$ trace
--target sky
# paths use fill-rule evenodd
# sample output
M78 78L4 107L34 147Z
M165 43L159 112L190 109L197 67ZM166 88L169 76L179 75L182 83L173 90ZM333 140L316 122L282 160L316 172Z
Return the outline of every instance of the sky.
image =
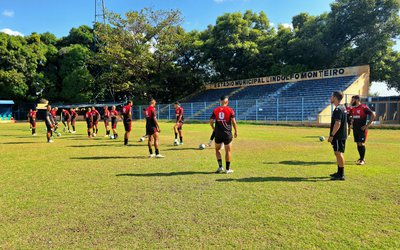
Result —
M155 9L179 9L182 13L184 19L182 25L187 30L203 30L210 24L215 24L217 17L225 13L238 11L243 12L248 9L255 12L264 11L272 24L276 26L280 24L290 25L292 17L302 12L306 12L312 15L317 15L330 10L330 3L334 0L104 0L107 9L121 14L131 10L139 10L146 7L151 7ZM95 0L0 0L0 32L3 32L14 35L28 35L34 32L40 33L49 32L54 34L58 37L66 36L72 27L77 27L84 24L91 26L93 23L95 14L94 7ZM400 40L394 49L400 50ZM380 87L373 93L386 90Z

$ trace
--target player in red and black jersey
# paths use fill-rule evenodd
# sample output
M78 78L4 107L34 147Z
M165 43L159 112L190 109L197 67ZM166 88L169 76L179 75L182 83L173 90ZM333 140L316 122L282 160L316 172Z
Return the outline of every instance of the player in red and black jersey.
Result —
M127 104L122 108L122 112L124 126L125 130L124 141L124 145L128 145L128 142L130 134L132 127L132 107L133 103L131 100L127 102Z
M101 117L100 118L100 113L98 112L94 106L93 106L91 110L92 114L93 124L93 134L91 134L95 137L97 135L98 131L98 123Z
M210 118L210 125L215 133L215 144L216 156L218 163L218 168L216 172L217 173L223 172L222 161L222 157L220 152L222 143L225 145L225 149L226 173L233 173L233 169L230 169L231 157L231 152L233 136L232 135L232 124L235 131L234 136L236 139L237 135L237 126L235 118L235 114L233 110L228 106L229 102L227 95L220 98L220 102L221 106L215 108Z
M88 138L91 138L91 131L93 128L93 119L92 112L91 108L88 108L88 110L85 115L86 122L87 124L87 128Z
M361 103L360 96L357 95L352 97L352 110L353 130L354 140L357 144L357 148L359 153L360 159L355 163L358 165L365 165L365 155L366 149L365 145L367 138L368 133L368 129L372 124L376 117L375 113L366 105ZM367 122L369 115L369 120L367 124Z
M36 136L36 121L37 111L35 107L33 110L31 108L29 115L29 120L32 131L32 136Z
M349 137L351 132L352 126L352 106L347 103L344 104L346 110L347 120L348 127L347 128L348 135Z
M110 128L109 123L110 125L110 120L111 114L109 110L108 111L108 106L104 106L104 116L103 114L105 129L106 129L106 133L105 137L109 137L110 135Z
M118 115L118 111L116 110L116 106L112 106L112 109L110 113L111 119L111 124L113 132L114 139L117 139L118 138L118 134L116 128L117 130Z
M51 114L53 118L53 131L58 135L62 135L58 133L57 133L58 125L57 116L58 107L55 107L51 110Z
M68 110L66 109L62 109L62 115L63 113L62 122L64 126L63 130L64 132L66 131L66 127L68 127L68 132L71 133L70 126L71 115L70 114Z
M175 102L174 107L175 107L176 123L174 126L175 139L174 144L177 145L178 145L178 140L177 138L179 132L180 141L179 145L183 145L183 140L182 129L184 121L184 109L180 106L179 102Z
M70 133L76 133L75 126L76 119L78 115L75 109L73 108L70 109L71 119L71 124L73 131Z
M159 134L161 131L158 123L157 116L155 108L156 102L153 98L149 103L150 105L146 108L145 112L146 122L146 133L148 136L148 145L150 156L148 157L164 158L164 156L159 153ZM156 154L153 154L152 145L153 145L153 141L154 139L155 153Z

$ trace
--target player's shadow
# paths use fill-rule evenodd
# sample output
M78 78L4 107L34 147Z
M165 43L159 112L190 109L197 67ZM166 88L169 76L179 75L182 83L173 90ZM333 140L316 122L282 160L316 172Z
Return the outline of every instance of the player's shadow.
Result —
M215 181L220 182L270 182L311 182L326 181L330 180L329 177L279 177L273 176L275 177L270 176L272 177L254 177L235 179L230 179L232 178L226 179L218 179Z
M38 143L36 142L30 142L25 141L21 142L6 142L1 144L10 145L16 145L29 144Z
M179 148L175 147L177 148L169 148L165 150L168 151L178 151L193 150L198 150L198 148Z
M76 160L100 160L117 159L146 159L149 157L143 156L90 156L88 157L72 157L69 159Z
M307 166L324 165L330 165L335 164L334 162L324 161L297 161L291 160L293 161L289 161L271 162L263 162L263 164L270 165L283 165L300 166Z
M119 177L123 176L138 177L164 177L177 176L196 175L204 175L215 174L212 172L201 172L187 171L181 172L175 172L157 173L146 173L140 174L132 173L118 174L115 176Z

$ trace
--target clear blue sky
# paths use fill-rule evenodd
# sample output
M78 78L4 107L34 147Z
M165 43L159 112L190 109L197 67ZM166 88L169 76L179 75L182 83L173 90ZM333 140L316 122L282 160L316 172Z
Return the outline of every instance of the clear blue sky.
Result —
M115 12L122 13L132 10L139 10L145 7L151 7L155 9L180 9L184 18L183 25L186 30L201 30L206 28L208 24L214 24L217 17L227 12L244 11L248 9L255 11L255 12L264 11L272 24L276 25L281 23L286 24L290 23L293 16L303 12L307 12L313 15L317 15L330 10L330 4L334 0L105 0L105 4L108 9ZM91 26L94 20L94 0L0 0L0 31L10 33L28 35L33 32L43 33L48 31L59 37L67 35L70 29L85 24ZM395 49L400 50L400 42L398 42Z

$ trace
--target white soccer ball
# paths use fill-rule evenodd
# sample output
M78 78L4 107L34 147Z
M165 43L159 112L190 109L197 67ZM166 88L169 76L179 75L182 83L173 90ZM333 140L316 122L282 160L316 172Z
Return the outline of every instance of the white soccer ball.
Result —
M142 137L138 140L141 142L144 142L145 140L146 139Z
M93 133L92 136L95 137L96 137L96 133Z
M57 136L60 137L61 137L61 133L57 133Z
M204 144L200 144L199 147L200 150L204 150L206 147L206 145Z
M178 146L179 144L179 142L178 141L174 141L174 146Z
M319 139L321 142L325 141L325 137L324 136L320 136Z
M114 139L114 136L112 135L110 135L110 139Z

